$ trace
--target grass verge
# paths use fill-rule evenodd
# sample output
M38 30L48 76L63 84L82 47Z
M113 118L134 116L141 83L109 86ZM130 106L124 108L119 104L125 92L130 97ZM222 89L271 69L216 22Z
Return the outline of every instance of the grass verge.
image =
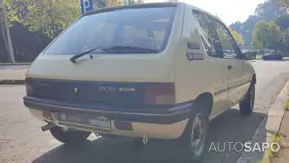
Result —
M288 100L284 102L284 106L285 110L289 111L289 100Z
M282 143L281 143L284 138L284 135L280 133L274 133L271 138L271 144L279 144L279 146L278 148L278 145L273 145L271 150L271 148L269 148L268 153L268 154L270 158L270 162L272 162L272 160L277 158L279 157L281 152L283 148ZM280 146L280 150L279 150L278 149ZM278 151L276 153L276 150L278 150Z
M265 152L267 152L263 154L265 154L265 158L269 158L267 159L262 158L264 159L257 162L260 163L273 163L275 159L279 157L281 155L283 147L284 148L281 143L284 138L284 135L280 133L275 133L270 137L269 142L271 147L271 143L275 145L272 145L272 148L268 148ZM280 148L277 152L277 150L280 146ZM279 146L277 145L276 144L276 143L280 145Z

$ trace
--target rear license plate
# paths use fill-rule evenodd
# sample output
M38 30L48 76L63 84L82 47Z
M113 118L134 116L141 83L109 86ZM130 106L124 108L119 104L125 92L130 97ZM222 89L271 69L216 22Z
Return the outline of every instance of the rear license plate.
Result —
M111 128L111 121L105 117L95 117L88 115L79 114L63 113L57 113L57 119L58 119L60 124L62 123L65 125L72 125L86 127L92 128L90 127L96 128L110 130Z

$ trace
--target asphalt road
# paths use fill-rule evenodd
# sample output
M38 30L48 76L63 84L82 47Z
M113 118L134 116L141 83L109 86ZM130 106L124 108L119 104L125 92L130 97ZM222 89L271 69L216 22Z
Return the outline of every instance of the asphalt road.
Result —
M23 105L22 100L25 90L23 86L0 86L0 163L125 163L147 163L180 162L183 160L179 155L182 151L177 145L173 145L167 141L149 141L148 145L139 147L134 141L126 139L116 139L112 140L104 138L97 139L92 135L87 143L77 146L72 146L64 145L51 137L49 132L43 132L39 129L44 123L32 117ZM257 72L256 103L254 112L251 116L245 117L240 116L238 110L237 106L230 109L227 112L211 122L210 130L209 145L212 142L221 144L224 142L245 142L253 135L263 118L266 114L271 104L284 86L287 77L289 77L289 62L285 61L260 61L253 62L253 64ZM223 152L219 152L211 151L207 153L204 163L235 163L241 153L227 149Z

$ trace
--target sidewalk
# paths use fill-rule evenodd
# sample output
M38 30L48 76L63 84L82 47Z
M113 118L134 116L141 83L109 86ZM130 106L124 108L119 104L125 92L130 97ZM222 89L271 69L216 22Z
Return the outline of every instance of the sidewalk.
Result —
M6 68L6 67L4 68L0 66L0 84L24 84L25 78L25 74L27 70L27 68L21 68L23 67L18 68L14 67L9 68L11 67Z
M286 138L288 141L288 137L283 136L283 134L287 134L289 137L289 111L285 111L284 104L289 98L289 81L287 81L284 87L271 106L268 112L268 115L264 118L259 127L256 131L254 135L249 141L252 144L262 146L262 144L267 143L273 148L262 149L258 150L253 150L249 152L244 151L236 163L288 163L289 150L285 150L287 145L282 146L282 150L277 151L279 152L274 152L275 148L271 146L274 142L275 143L281 144L279 140L283 140L285 145L286 143ZM276 160L278 159L285 159L282 161ZM283 128L281 126L283 122ZM287 153L285 154L282 153Z

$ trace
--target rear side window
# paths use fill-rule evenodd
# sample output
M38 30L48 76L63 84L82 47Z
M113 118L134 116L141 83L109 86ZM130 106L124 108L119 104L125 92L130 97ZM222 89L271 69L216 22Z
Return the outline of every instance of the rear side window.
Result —
M238 47L238 46L234 40L234 39L231 35L229 30L228 30L226 26L218 22L216 22L216 26L217 32L218 33L221 44L223 51L223 57L227 59L240 59L241 57L241 53Z
M163 51L167 44L170 34L175 14L176 6L169 7L138 8L130 8L120 9L88 15L83 17L76 22L64 32L48 47L44 53L51 55L56 54L60 55L71 54L77 54L87 50L99 47L124 46L129 46L153 49L159 51ZM92 52L105 54L102 50L97 50Z
M196 18L200 25L200 27L199 31L201 35L201 38L202 40L206 51L209 56L220 58L222 57L222 49L221 44L219 40L218 34L215 28L215 20L206 14L198 11L193 10L193 14L195 18Z

